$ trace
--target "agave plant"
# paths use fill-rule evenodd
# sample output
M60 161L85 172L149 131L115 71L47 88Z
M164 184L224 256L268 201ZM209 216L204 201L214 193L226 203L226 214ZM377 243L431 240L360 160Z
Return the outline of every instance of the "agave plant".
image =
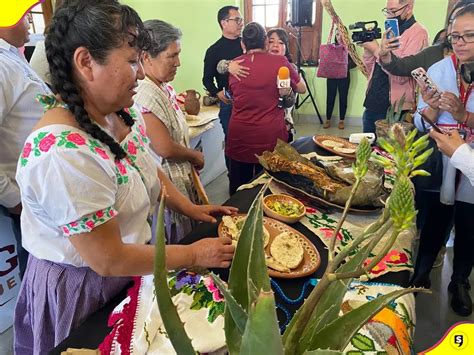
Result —
M407 166L399 169L395 184L386 206L379 219L370 225L351 243L335 254L335 242L330 245L328 266L319 282L297 312L281 337L279 330L274 298L265 262L262 233L263 224L262 201L266 186L259 192L250 209L241 233L230 272L228 286L216 275L211 275L226 299L225 328L226 341L230 354L340 354L361 327L393 300L407 293L425 290L413 288L395 291L377 298L340 316L341 304L348 287L353 279L368 273L389 251L399 234L412 227L416 214L410 180L411 170ZM163 197L160 206L155 263L155 291L159 309L167 332L174 347L178 354L193 354L194 350L174 307L168 291L165 266L163 208ZM353 195L367 171L367 163L371 155L370 144L364 139L357 149L357 159L353 166L356 180L353 186ZM418 155L421 144L413 141L411 135L404 140L404 148L416 153L413 159L418 161L428 158L426 154ZM364 261L389 230L391 234L382 251L365 267ZM351 203L352 196L347 202L340 222L334 233L334 240L345 219ZM402 146L393 133L386 144L394 149ZM396 160L394 164L402 164L402 160Z
M389 127L396 123L401 122L401 121L403 117L403 107L405 100L405 95L403 95L399 101L398 103L395 103L389 107L387 111L386 118Z

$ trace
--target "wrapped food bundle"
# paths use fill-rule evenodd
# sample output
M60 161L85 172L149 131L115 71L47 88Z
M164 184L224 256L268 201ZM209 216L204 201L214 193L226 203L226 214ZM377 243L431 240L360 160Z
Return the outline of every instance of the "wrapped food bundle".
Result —
M343 160L325 167L317 161L313 162L302 156L289 144L279 140L273 152L266 151L258 158L260 163L273 178L309 195L317 197L343 207L350 195L355 178L352 169L353 160ZM362 182L353 200L352 207L378 207L382 205L381 198L387 194L384 188L384 174L382 168L369 162L369 170Z

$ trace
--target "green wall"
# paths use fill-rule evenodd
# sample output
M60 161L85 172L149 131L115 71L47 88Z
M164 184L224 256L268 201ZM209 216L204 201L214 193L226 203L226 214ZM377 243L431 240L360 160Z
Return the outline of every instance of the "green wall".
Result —
M156 18L169 22L181 29L183 33L182 45L181 66L173 83L176 90L180 92L190 88L203 92L202 80L203 60L206 49L220 37L220 30L216 18L217 12L220 7L231 4L241 5L241 0L127 0L123 2L135 8L144 20ZM385 6L386 0L331 0L334 7L346 25L359 21L377 20L383 25L383 16L380 10ZM428 29L431 41L439 29L443 28L447 5L447 0L415 0L415 15L418 21ZM368 80L355 68L351 73L351 87L349 97L348 117L361 117L363 110L362 106ZM319 110L324 116L326 95L325 79L316 78L314 74L315 70L311 68L307 70L309 84L315 96ZM324 12L322 37L324 42L328 35L330 27L330 17ZM315 114L309 99L299 111L303 114ZM333 116L338 117L337 104Z

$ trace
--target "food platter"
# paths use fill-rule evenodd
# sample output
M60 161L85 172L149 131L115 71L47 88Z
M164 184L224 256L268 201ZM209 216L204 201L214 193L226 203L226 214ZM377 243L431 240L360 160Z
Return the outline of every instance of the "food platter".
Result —
M314 143L320 147L336 155L348 158L355 159L357 154L355 154L358 145L351 143L345 139L340 137L329 135L314 135L313 138Z
M289 272L282 272L269 268L268 269L269 276L277 278L299 278L313 274L319 267L321 259L318 251L311 241L301 233L283 223L271 218L263 217L263 222L264 226L268 231L270 236L268 245L265 248L265 253L270 256L270 246L276 236L284 232L288 233L292 237L296 239L300 243L303 248L303 259L300 264ZM221 237L226 237L231 238L231 236L223 222L221 222L218 227L218 235ZM231 217L236 221L246 215L239 214Z
M293 197L304 200L308 200L309 203L313 202L317 206L326 207L330 209L335 209L340 211L344 210L345 206L341 205L325 200L324 198L313 195L303 190L293 186L286 182L282 181L279 177L275 176L277 174L267 171L265 172L272 177L273 181L277 183L281 187L286 190L286 193L291 194ZM362 214L368 214L380 211L383 207L372 207L350 207L349 210L351 213ZM282 191L277 192L282 193Z

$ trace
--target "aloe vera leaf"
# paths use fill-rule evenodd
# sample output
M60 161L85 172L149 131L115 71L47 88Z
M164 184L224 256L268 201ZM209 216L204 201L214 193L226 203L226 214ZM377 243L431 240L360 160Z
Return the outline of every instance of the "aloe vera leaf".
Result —
M164 326L171 342L177 354L181 355L196 354L193 348L191 341L188 337L183 324L178 314L176 307L172 301L168 284L167 276L165 244L164 216L165 194L165 190L163 189L161 200L158 213L158 221L156 229L156 240L154 266L154 289L157 302Z
M311 349L325 348L342 351L346 348L352 338L362 326L366 323L382 309L388 304L399 297L409 293L418 291L419 289L410 288L395 291L383 296L378 297L367 303L356 308L340 317L324 328L314 337L314 341L311 345Z
M255 300L255 290L263 290L269 292L271 289L267 268L265 262L263 243L263 220L262 199L267 186L266 184L257 195L249 211L241 232L231 267L228 285L231 293L239 305L248 313L249 307ZM225 332L227 345L230 353L239 353L242 336L238 327L233 319L228 308L226 308L225 315Z
M240 355L265 354L283 355L283 347L275 310L275 304L273 292L261 292L256 301L251 306L249 312L249 317L242 341Z
M215 284L223 295L225 299L226 309L229 309L229 312L241 334L244 335L245 326L248 318L247 314L244 309L240 306L227 288L218 275L211 274L212 279L213 279Z

